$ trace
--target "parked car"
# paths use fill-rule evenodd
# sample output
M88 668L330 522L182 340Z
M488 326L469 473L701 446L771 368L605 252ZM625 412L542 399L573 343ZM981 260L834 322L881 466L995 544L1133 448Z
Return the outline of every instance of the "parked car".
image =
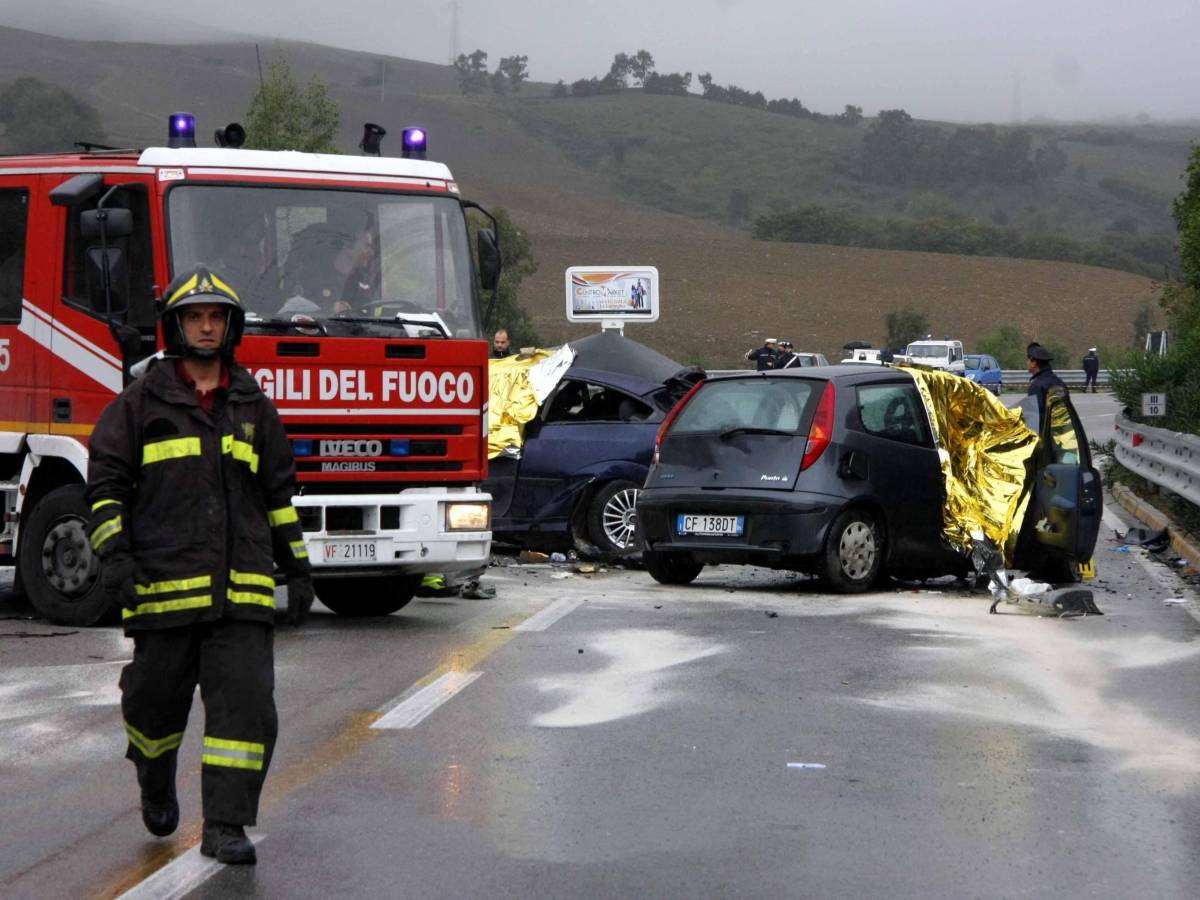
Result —
M663 425L653 465L637 504L644 563L655 580L673 585L691 583L706 564L747 564L815 573L832 591L866 591L884 571L904 578L970 573L968 556L951 548L943 533L943 511L947 494L929 414L912 372L868 365L712 377L692 390ZM1044 429L1037 419L1036 401L1023 407L1027 423L1042 436L1035 449L1032 495L1017 540L1014 564L1057 581L1070 580L1079 563L1089 561L1097 538L1102 507L1101 484L1080 421L1065 393L1051 392ZM1029 485L1017 480L1016 492Z
M998 395L1002 392L1002 370L998 361L993 356L986 354L967 354L964 358L966 376L978 384Z
M520 458L504 455L489 461L489 475L483 486L492 496L492 531L497 540L541 548L573 548L589 554L620 555L636 552L636 498L646 478L659 426L674 404L705 374L609 330L571 343L576 359L525 428Z

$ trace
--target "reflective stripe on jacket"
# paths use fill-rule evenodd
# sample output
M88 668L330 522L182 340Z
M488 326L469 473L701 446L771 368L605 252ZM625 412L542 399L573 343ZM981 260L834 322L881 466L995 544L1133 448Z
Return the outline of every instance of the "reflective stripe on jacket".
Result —
M113 553L129 552L133 560L133 583L122 615L127 632L178 626L225 617L273 622L276 565L285 577L310 571L298 516L291 503L296 475L290 446L275 408L244 368L231 364L229 390L209 414L200 407L194 390L179 377L173 359L155 363L105 409L90 440L88 498L93 510L92 544L102 559Z

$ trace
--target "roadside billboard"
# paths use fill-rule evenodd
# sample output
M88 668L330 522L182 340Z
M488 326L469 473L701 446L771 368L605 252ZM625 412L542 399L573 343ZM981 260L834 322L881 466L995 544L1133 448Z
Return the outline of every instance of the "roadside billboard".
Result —
M566 269L565 278L567 320L574 322L592 322L613 323L608 327L629 322L655 322L659 316L659 280L657 267L648 266L573 266Z

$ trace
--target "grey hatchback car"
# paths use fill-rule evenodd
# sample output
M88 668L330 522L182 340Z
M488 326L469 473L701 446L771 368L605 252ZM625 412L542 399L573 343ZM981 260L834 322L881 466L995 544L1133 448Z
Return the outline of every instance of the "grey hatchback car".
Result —
M900 368L846 365L712 378L699 384L675 407L660 429L655 457L636 508L647 570L661 583L685 584L695 579L705 564L748 564L816 573L832 591L866 591L883 571L903 578L971 573L971 562L942 536L946 489L929 414L913 376ZM1067 395L1052 395L1045 426L1030 473L1032 491L1013 563L1056 581L1071 581L1078 565L1090 559L1098 533L1102 499L1099 475L1091 464L1086 437Z

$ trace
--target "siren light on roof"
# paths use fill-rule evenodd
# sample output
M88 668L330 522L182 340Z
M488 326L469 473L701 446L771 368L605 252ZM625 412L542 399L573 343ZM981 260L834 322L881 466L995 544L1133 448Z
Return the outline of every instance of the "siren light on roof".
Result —
M422 127L415 126L405 128L402 133L402 156L405 158L426 159L428 138L427 131Z
M169 124L169 133L168 148L195 147L195 115L185 112L175 112L170 115Z

